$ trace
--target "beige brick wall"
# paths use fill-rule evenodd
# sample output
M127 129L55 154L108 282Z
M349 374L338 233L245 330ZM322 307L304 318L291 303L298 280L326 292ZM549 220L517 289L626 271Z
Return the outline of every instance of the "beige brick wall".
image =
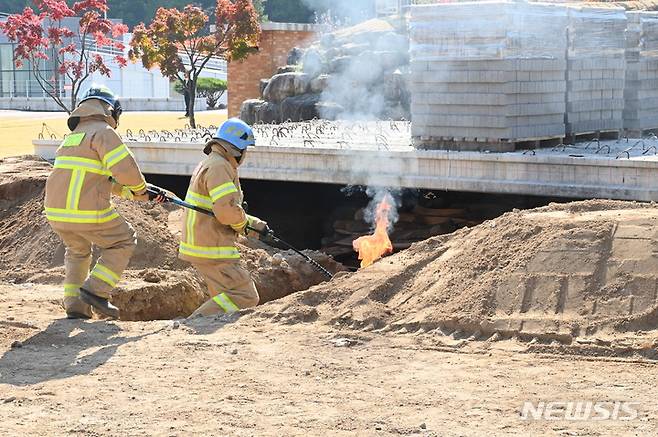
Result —
M312 40L316 33L312 31L298 30L263 30L258 51L242 61L236 61L228 63L228 111L229 117L238 116L242 102L248 99L259 98L259 87L260 79L270 78L276 71L278 67L285 65L289 51L295 46L303 46Z

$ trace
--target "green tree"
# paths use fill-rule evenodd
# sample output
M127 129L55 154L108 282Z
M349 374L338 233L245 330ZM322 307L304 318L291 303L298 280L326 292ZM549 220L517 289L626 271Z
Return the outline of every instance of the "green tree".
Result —
M217 0L215 19L216 30L214 34L209 33L209 18L202 9L189 5L182 10L161 8L157 10L154 20L147 26L142 23L135 27L129 55L132 60L141 60L143 66L148 69L158 66L162 75L174 81L180 81L190 97L189 108L190 126L196 127L194 115L194 104L199 76L209 61L214 57L222 57L228 60L238 60L247 56L258 43L260 32L257 15L250 0Z
M219 100L227 90L227 81L215 78L207 78L199 78L197 82L197 95L206 99L206 102L209 109L216 108L217 104ZM182 95L184 94L183 84L179 81L175 83L174 88L176 92Z

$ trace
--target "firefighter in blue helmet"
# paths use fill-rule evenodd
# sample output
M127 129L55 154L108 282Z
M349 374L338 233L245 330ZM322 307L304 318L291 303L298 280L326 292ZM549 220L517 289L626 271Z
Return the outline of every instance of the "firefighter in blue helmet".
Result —
M235 312L240 309L256 306L260 299L254 283L249 274L240 264L240 254L236 246L237 236L242 235L257 238L270 232L267 223L255 217L247 215L243 208L243 196L237 170L244 161L247 149L255 144L253 131L246 123L238 119L232 118L223 123L209 142L205 145L204 152L208 157L199 164L194 170L185 201L213 212L214 216L207 215L187 209L179 251L179 258L190 262L205 279L211 298L197 309L191 317Z

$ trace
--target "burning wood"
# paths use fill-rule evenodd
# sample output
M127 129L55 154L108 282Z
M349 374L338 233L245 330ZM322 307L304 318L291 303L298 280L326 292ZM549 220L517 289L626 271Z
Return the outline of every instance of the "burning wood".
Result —
M393 201L389 196L385 196L376 208L376 225L374 234L361 237L353 241L353 247L355 251L359 253L359 260L361 260L361 268L368 267L385 255L392 253L393 247L388 234L390 222L390 213L393 205Z

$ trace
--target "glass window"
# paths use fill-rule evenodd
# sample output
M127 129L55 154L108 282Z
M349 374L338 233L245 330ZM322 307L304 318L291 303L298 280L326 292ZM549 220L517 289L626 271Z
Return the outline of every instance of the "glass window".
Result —
M27 71L15 71L15 96L20 97L24 97L29 96L28 93L29 87L30 73Z
M13 57L13 48L12 44L0 44L0 70L14 70Z
M13 93L11 89L13 85L13 71L0 71L0 97L12 97Z

